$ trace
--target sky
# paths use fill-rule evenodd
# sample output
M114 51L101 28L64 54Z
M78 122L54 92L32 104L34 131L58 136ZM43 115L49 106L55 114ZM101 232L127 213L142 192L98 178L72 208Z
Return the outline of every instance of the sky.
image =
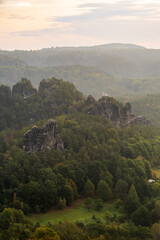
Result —
M144 46L148 48L156 48L160 49L160 0L21 0L0 0L0 49L6 50L23 49L31 50L51 47L72 46L90 46L111 43L131 43Z

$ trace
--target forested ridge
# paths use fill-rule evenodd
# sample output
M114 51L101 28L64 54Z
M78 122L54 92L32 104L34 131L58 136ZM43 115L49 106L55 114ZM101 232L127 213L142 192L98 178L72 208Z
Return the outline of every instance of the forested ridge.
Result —
M71 83L53 78L41 81L38 90L34 89L30 81L23 79L12 89L5 85L0 85L0 119L1 123L0 136L0 239L78 239L146 239L159 239L152 237L159 236L160 204L160 184L158 173L152 170L159 167L160 137L160 129L153 125L143 126L135 125L128 128L117 128L107 119L102 116L86 113L86 98ZM94 207L99 211L103 211L103 202L112 201L116 202L116 208L121 212L121 216L115 216L111 218L109 213L106 213L105 222L95 218L94 223L87 223L83 222L69 223L62 222L58 224L50 223L46 226L42 226L38 223L34 224L28 220L26 214L45 212L52 208L64 209L80 198L85 198L85 205L89 212ZM42 127L49 118L54 118L57 123L57 132L60 136L64 144L64 151L54 150L45 150L28 154L23 150L23 135L34 126ZM121 103L112 98L112 102L122 107ZM152 178L154 183L147 182Z
M92 94L94 97L99 98L103 93L115 97L124 97L128 96L133 97L144 96L147 94L158 94L158 90L160 86L159 82L160 76L159 68L160 56L160 51L157 49L147 49L139 46L126 44L105 44L107 45L89 47L69 48L52 48L33 51L22 51L18 50L12 51L0 51L0 83L12 86L20 79L24 77L32 81L33 86L37 88L41 79L53 77L74 83L77 89L86 95Z

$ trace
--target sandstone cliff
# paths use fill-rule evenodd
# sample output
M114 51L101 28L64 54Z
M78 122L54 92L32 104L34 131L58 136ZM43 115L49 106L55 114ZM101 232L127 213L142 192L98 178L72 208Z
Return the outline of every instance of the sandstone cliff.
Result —
M63 142L62 141L59 135L57 135L56 130L56 121L52 119L51 119L47 121L47 123L41 128L39 128L35 126L30 130L26 133L25 133L23 141L23 146L24 150L28 153L39 151L46 149L51 149L53 148L57 150L64 150Z
M24 99L29 97L36 93L37 91L38 90L34 89L30 81L24 78L22 78L21 81L20 81L16 84L13 86L12 91L12 95L13 97L17 97L20 96L24 98Z
M86 111L86 113L90 114L99 115L103 116L108 119L117 127L127 127L131 126L135 124L140 124L141 126L151 124L150 120L146 118L141 116L137 116L132 113L131 112L131 105L130 103L126 103L125 106L122 105L117 102L114 99L107 96L108 97L104 97L100 98L97 102L91 95L89 95L86 101L86 105L88 105L88 107Z

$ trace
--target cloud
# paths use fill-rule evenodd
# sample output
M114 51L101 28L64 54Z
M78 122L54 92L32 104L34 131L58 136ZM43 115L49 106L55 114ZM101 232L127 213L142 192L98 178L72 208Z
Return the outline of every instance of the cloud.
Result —
M137 0L131 1L120 1L112 3L106 3L108 4L102 3L90 3L79 5L78 8L86 10L86 12L78 15L66 16L58 17L53 19L60 22L69 22L90 21L94 21L103 19L108 20L115 20L119 19L124 20L130 20L141 19L145 20L153 18L154 19L158 18L159 20L160 3L155 6L152 4L147 4L146 6L146 2L142 2Z
M10 33L10 36L14 36L27 37L33 37L50 36L56 36L57 32L58 34L60 33L62 34L68 32L72 30L73 29L69 27L71 26L67 24L57 24L59 23L55 24L56 25L49 27L51 28L45 28L33 30L18 31Z
M0 30L1 44L3 41L3 46L9 46L9 48L16 46L20 43L22 47L27 48L28 44L33 45L35 48L39 46L51 46L54 42L54 45L92 45L111 42L130 42L140 44L142 44L148 41L148 46L157 39L160 39L160 34L158 30L160 22L160 1L154 0L78 0L80 1L71 0L67 1L61 0L0 0ZM29 3L32 5L28 9L16 6L20 1ZM154 43L158 45L158 40Z
M55 29L51 28L46 29L48 28L44 29L42 29L30 31L19 31L10 33L11 36L15 36L28 37L34 37L32 36L36 37L44 35L53 34L55 33Z
M33 20L33 17L29 16L23 16L19 14L12 14L8 16L8 19L13 19L16 20L14 19L23 20Z

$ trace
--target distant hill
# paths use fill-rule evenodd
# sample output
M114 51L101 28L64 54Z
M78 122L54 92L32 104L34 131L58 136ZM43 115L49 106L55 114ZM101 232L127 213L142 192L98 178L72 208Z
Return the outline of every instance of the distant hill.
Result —
M0 66L3 67L1 66L6 67L21 67L26 66L26 63L22 60L18 59L20 58L9 56L7 56L0 54Z
M125 43L111 43L107 44L99 45L91 46L87 46L71 47L60 47L52 48L53 49L73 50L77 51L75 50L84 50L99 49L112 49L116 48L123 49L145 49L145 47L133 44ZM45 48L43 49L41 50L43 51L50 50L51 48Z
M109 43L111 44L107 44L95 46L92 48L105 49L111 49L115 48L120 49L146 49L145 47L133 44L123 43Z
M86 50L85 49L81 50L79 48L72 50L65 48L53 48L49 49L45 49L38 51L22 51L4 52L0 52L2 54L6 56L10 56L18 58L26 62L27 65L42 68L62 66L66 66L77 65L97 67L101 70L120 77L124 76L125 77L134 77L136 72L136 76L140 76L140 71L139 67L136 62L130 59L126 58L126 56L117 55L113 54L109 51L104 51L93 48Z
M47 67L54 67L64 65L64 66L77 65L97 67L102 70L117 77L122 78L126 77L131 78L139 78L151 76L157 76L157 66L154 66L156 62L160 61L160 50L151 49L147 49L143 47L137 45L131 44L124 44L117 43L113 44L107 44L95 46L87 47L64 47L48 48L40 50L34 51L23 51L19 50L13 51L0 51L0 54L4 56L13 57L22 61L30 66L38 67L42 68Z

